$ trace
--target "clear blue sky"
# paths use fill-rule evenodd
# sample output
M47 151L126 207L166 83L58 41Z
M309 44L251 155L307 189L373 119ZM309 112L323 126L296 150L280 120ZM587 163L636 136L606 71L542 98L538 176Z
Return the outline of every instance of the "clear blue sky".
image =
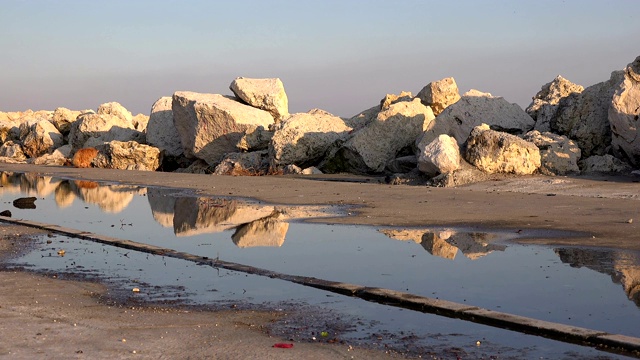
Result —
M61 106L76 109L94 109L103 102L118 101L134 113L148 113L154 100L180 90L230 94L229 84L236 77L281 77L288 95L291 112L301 112L317 107L341 116L350 116L375 104L386 94L408 90L415 94L430 81L453 75L462 92L473 88L503 97L524 107L543 84L560 74L572 81L587 86L608 79L611 71L623 68L640 54L640 1L636 0L503 0L430 1L324 0L236 0L232 1L110 0L0 0L0 111L52 109Z

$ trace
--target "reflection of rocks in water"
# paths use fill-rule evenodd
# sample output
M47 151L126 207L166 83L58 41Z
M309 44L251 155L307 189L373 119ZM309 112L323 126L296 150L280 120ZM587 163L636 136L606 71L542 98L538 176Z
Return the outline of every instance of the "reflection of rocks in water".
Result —
M97 186L97 183L85 181L75 181L69 182L70 187L75 194L86 203L98 205L101 210L110 213L118 213L127 207L134 197L134 191L139 189L128 186L115 185L105 186Z
M566 263L573 267L585 267L598 272L611 276L612 281L622 285L629 299L640 307L640 254L636 252L616 250L574 248L558 248L554 250L564 264Z
M30 173L25 174L8 172L2 172L0 175L0 183L2 186L2 192L13 193L22 193L26 195L35 195L39 197L45 197L54 192L60 182L49 176L41 176Z
M68 207L72 204L76 197L70 185L69 181L62 181L56 189L55 192L55 202L59 208L64 208Z
M232 236L232 240L238 247L242 248L263 246L274 247L280 247L284 243L289 224L279 220L280 213L274 211L271 215L237 227L235 232Z
M506 247L502 245L490 244L489 241L493 240L496 236L492 234L484 233L473 233L459 232L451 230L438 231L422 230L407 230L383 229L379 231L391 238L404 241L410 240L422 245L431 255L453 260L459 250L468 258L474 260L495 251L503 251Z
M153 219L164 227L173 227L174 216L174 212L176 197L171 195L176 192L165 189L153 188L148 188L147 193L147 197L152 213Z

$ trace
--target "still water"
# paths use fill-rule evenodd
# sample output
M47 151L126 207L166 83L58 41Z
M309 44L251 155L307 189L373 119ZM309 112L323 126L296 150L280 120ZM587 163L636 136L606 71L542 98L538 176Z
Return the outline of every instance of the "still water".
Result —
M507 231L482 232L476 229L371 227L308 223L303 220L339 215L348 216L348 209L329 206L285 206L227 197L204 197L178 190L96 183L20 174L3 173L0 191L0 210L10 210L15 218L28 219L169 248L197 255L245 264L283 273L403 291L550 321L632 336L640 337L640 253L627 250L519 245L509 241L523 235ZM500 358L617 357L596 350L433 315L395 308L333 294L283 281L203 266L181 260L142 253L62 236L38 238L32 250L11 261L11 266L51 273L80 275L107 281L114 295L141 301L179 302L184 304L216 307L237 306L261 306L289 311L297 309L302 323L308 321L302 313L325 314L331 321L317 320L307 330L291 329L296 321L274 325L274 331L296 339L312 341L314 332L330 330L344 340L389 347L424 355L431 349L455 347L474 358L500 353ZM13 206L13 199L34 196L36 208L20 209ZM141 293L131 294L132 287L140 288ZM483 340L481 349L475 345L477 340ZM58 250L65 250L65 256L58 256Z

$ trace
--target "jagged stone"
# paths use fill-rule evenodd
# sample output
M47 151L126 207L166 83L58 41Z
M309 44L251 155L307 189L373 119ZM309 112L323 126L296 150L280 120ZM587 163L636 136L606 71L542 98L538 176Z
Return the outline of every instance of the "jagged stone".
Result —
M541 161L540 172L546 175L563 175L579 173L578 162L581 156L581 151L576 143L564 136L555 134L548 132L541 133L537 130L533 130L524 135L524 140L534 143L540 150Z
M115 140L124 142L131 141L135 141L141 143L145 143L145 134L135 130L131 122L117 116L108 114L94 114L90 113L79 116L77 120L72 123L69 135L69 143L74 151L81 148L100 145Z
M67 144L56 149L50 154L45 154L39 157L33 159L29 162L36 165L47 165L51 166L55 165L60 166L65 165L70 155L71 151L71 146Z
M519 175L526 175L534 173L540 166L541 162L540 151L535 145L516 136L507 133L491 130L488 125L483 124L474 128L467 141L467 148L465 154L465 159L470 163L486 173L511 173Z
M251 127L261 125L266 128L275 121L268 112L245 105L231 98L216 94L205 94L190 92L177 92L173 94L172 107L175 126L180 137L185 155L190 158L199 158L211 165L216 165L226 153L236 152L236 145L246 130Z
M165 152L165 155L176 157L183 154L183 149L179 134L174 123L172 107L172 97L162 97L155 102L152 106L150 115L146 130L146 139L148 144L159 148Z
M133 170L140 170L153 171L157 170L161 163L161 153L158 148L143 144L140 144L134 141L123 142L115 140L97 147L98 153L96 157L93 161L94 165L99 168Z
M402 91L399 95L393 94L387 94L380 102L380 106L379 110L382 111L382 110L386 110L393 104L404 101L412 101L413 97L412 92Z
M423 148L418 149L419 152L417 168L422 172L431 177L457 170L460 166L460 161L461 157L459 147L455 139L445 134L442 134Z
M248 152L251 151L256 151L269 149L268 148L274 134L273 131L270 131L264 128L264 126L255 126L250 128L246 130L244 134L236 146L239 150Z
M640 55L635 60L626 67L623 80L615 87L611 105L608 110L608 119L610 124L612 135L612 144L613 150L619 158L627 160L632 164L636 166L640 166Z
M1 162L16 162L18 163L25 162L27 158L22 149L21 145L13 142L14 141L9 140L3 143L0 147L0 157L4 158Z
M573 83L559 75L554 80L542 86L540 91L534 96L532 102L525 111L536 121L534 129L543 132L549 132L551 129L550 124L552 119L556 117L558 109L560 109L560 101L572 94L580 94L585 88Z
M260 175L264 174L268 171L269 165L267 158L268 156L268 151L264 150L262 151L243 153L232 153L226 154L223 160L216 167L213 173L216 175Z
M409 102L400 102L390 105L388 109L378 113L375 119L371 121L358 131L353 132L352 136L342 144L337 145L319 167L324 172L331 173L342 172L365 173L381 173L389 161L397 157L401 150L412 147L417 137L428 127L435 117L431 109L425 106L417 98Z
M460 100L460 96L458 88L454 78L449 77L438 81L432 82L427 85L418 93L416 97L420 98L423 104L432 108L434 115L439 115L444 109Z
M22 144L24 153L31 158L35 158L45 154L51 153L55 149L65 144L63 136L49 120L40 120L30 126L27 133L22 140Z
M73 111L63 107L59 107L54 110L52 118L52 122L53 124L61 134L66 135L68 134L71 128L71 124L76 121L77 117L83 113L86 113L87 111L84 112L80 111Z
M596 155L588 157L579 162L580 169L582 174L607 173L623 173L630 172L632 169L630 165L619 159L609 154L603 155Z
M273 136L269 145L269 153L273 167L294 164L303 167L316 164L323 158L331 145L336 141L347 138L352 128L347 125L344 120L328 113L316 112L312 113L296 113L275 125Z
M483 93L476 90L471 90L463 95L460 100L449 106L437 116L424 133L416 142L418 148L423 148L441 134L446 134L455 138L459 146L463 145L474 127L486 123L494 130L517 135L523 135L534 127L534 120L516 104L509 103L501 97L495 97L488 93Z
M269 112L273 117L276 122L280 121L289 115L288 108L288 99L283 84L279 78L256 79L239 77L231 83L230 88L235 95L242 100L252 106Z
M111 102L107 103L104 103L99 106L97 110L97 114L104 115L112 115L116 116L129 123L133 126L133 117L131 113L123 106L117 102Z

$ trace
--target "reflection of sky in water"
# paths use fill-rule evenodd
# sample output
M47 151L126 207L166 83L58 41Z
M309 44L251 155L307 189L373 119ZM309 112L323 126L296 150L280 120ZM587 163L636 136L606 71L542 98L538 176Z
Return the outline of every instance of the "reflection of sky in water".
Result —
M640 264L638 253L618 250L568 248L552 249L547 247L506 244L503 239L514 234L457 233L453 230L401 229L280 222L283 220L322 215L327 209L315 210L309 207L278 207L279 215L273 218L273 206L260 209L259 204L223 199L177 197L177 191L113 186L109 192L84 193L85 200L63 201L64 207L59 207L63 187L76 187L67 181L52 187L39 184L35 210L22 210L11 207L11 201L21 195L4 182L1 210L10 209L14 217L35 220L170 248L203 256L246 264L279 272L404 291L536 318L632 336L640 336L640 311L629 298L636 299ZM348 315L381 322L386 328L423 333L459 333L474 337L482 336L497 342L544 347L548 342L501 330L374 304L284 282L202 266L179 260L159 257L63 237L54 237L51 245L42 238L40 247L15 262L34 264L36 268L108 275L124 284L125 290L138 285L144 291L140 296L170 299L179 298L202 304L224 301L274 302L292 300L329 307ZM272 246L256 246L256 239L265 239L265 229L275 235L265 241ZM193 235L175 236L175 228ZM66 249L66 257L56 255L57 248ZM254 225L237 230L233 228L246 222ZM551 342L553 348L574 347Z

